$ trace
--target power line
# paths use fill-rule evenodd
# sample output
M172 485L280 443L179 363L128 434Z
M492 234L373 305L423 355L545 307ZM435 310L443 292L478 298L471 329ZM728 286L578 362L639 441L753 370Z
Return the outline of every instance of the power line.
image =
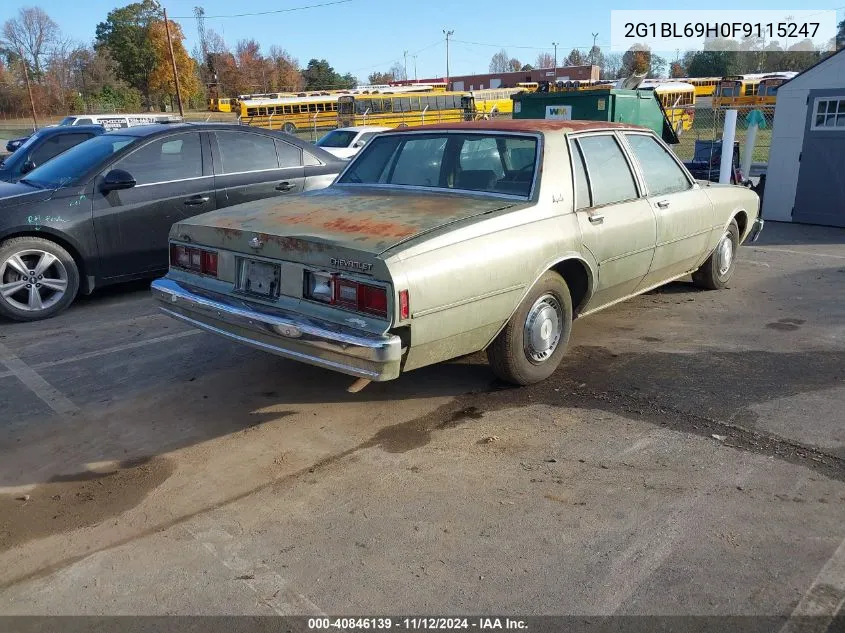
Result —
M266 11L260 12L224 15L212 15L214 16L205 15L204 19L212 19L227 18L260 16L274 14L285 13L310 9L337 5L351 2L354 0L335 0L333 1L284 9ZM196 16L171 16L171 19L191 19Z
M518 45L506 45L485 43L462 40L455 39L451 39L452 42L458 42L471 45L497 48L512 49L521 49L545 51L549 50L549 47L524 46ZM592 47L589 44L584 46L572 46L571 49L584 49L588 50ZM598 45L599 48L610 46L609 44ZM568 46L558 44L562 48L569 48Z
M389 64L399 63L399 58L394 58L394 59L350 70L349 72L352 73L383 67ZM441 38L436 41L415 51L407 53L408 55L413 56L440 44L445 40Z

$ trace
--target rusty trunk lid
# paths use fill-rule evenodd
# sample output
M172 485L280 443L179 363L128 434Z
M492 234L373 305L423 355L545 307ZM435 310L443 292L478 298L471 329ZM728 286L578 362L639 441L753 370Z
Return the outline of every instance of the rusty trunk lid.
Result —
M333 186L325 189L284 198L272 198L229 207L184 220L174 226L171 236L177 239L207 246L247 253L256 252L251 243L256 237L260 242L277 246L285 253L284 259L299 259L295 255L339 250L361 252L376 256L397 245L450 224L509 208L521 202L487 196L380 188ZM278 248L271 248L261 254L274 257Z

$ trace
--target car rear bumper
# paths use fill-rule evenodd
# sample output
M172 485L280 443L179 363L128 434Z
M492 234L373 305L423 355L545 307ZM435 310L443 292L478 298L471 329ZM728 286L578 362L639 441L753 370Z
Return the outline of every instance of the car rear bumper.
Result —
M305 316L291 311L272 308L242 299L194 288L165 277L152 283L152 292L164 313L193 326L270 353L373 381L384 381L397 378L400 372L402 353L401 339L396 335L372 333Z
M758 238L764 226L764 221L762 218L758 217L753 223L746 240L747 242L751 243L755 242Z

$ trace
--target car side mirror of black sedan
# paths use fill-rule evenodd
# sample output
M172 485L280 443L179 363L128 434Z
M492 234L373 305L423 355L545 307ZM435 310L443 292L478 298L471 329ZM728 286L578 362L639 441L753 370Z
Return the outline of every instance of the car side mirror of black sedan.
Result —
M111 191L128 189L136 186L136 181L134 177L126 171L121 169L113 169L106 174L100 188L102 192L107 193Z
M25 174L35 169L36 165L32 160L26 160L21 167L21 174Z

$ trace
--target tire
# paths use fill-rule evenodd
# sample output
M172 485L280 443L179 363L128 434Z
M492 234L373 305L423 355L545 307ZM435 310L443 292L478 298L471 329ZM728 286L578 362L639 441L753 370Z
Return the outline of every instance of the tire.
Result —
M718 290L726 288L735 272L737 250L739 246L739 228L733 219L724 234L720 238L719 242L713 252L699 269L694 272L692 276L695 285L705 289Z
M289 134L294 134L296 131L296 127L293 123L287 122L283 125L283 131Z
M79 272L75 261L67 251L56 243L46 239L30 237L9 238L0 245L0 315L19 321L34 321L49 318L63 311L73 302L79 287Z
M557 369L566 350L571 329L573 312L570 292L564 278L552 271L547 271L531 289L507 324L487 350L488 360L495 375L504 381L518 385L529 385L546 379ZM556 342L551 343L556 336ZM542 345L548 345L544 350Z

